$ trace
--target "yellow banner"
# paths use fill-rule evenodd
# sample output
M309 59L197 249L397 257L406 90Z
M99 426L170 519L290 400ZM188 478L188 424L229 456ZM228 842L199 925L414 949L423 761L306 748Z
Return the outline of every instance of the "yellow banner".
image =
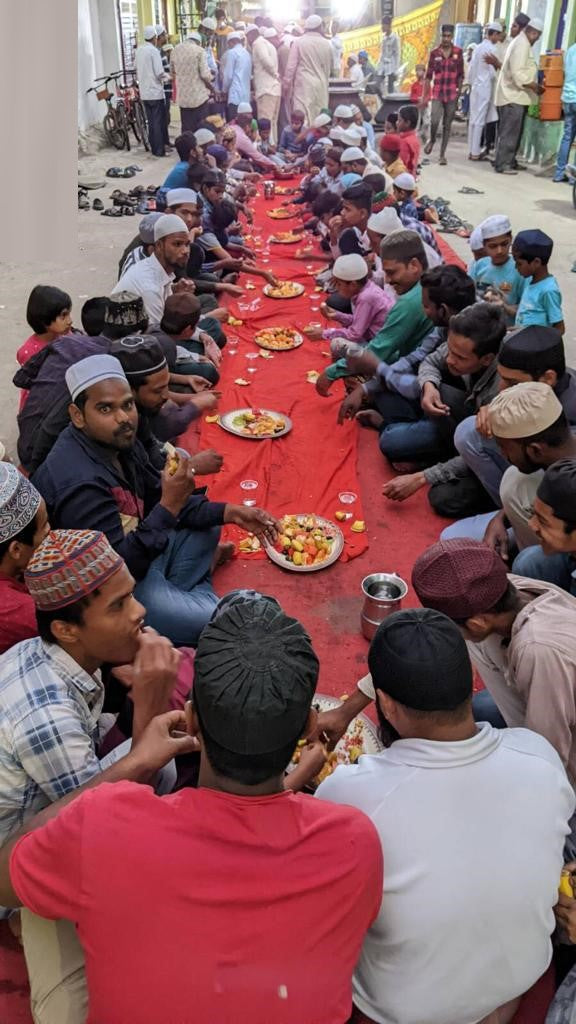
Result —
M399 90L401 85L406 92L415 77L414 70L416 64L427 64L429 51L436 38L443 0L433 0L433 2L417 9L408 14L393 20L392 29L399 34L401 45L401 63L406 69L401 81L395 85ZM367 50L372 64L377 65L380 54L382 31L379 23L362 28L340 33L343 44L343 64L350 53L357 54L359 50Z

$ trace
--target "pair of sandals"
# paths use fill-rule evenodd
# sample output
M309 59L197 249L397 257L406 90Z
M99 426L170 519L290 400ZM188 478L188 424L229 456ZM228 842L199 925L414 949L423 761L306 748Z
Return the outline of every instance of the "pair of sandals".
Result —
M93 203L91 204L86 192L79 189L78 194L78 209L87 210L92 206L92 209L99 211L104 210L104 203L98 198L94 199Z
M131 197L135 197L139 199L148 196L155 196L158 190L158 186L148 185L150 186L137 186L131 189L128 194Z
M142 170L142 168L136 165L130 165L124 168L115 167L109 168L106 172L106 176L110 178L129 178L134 177L136 173Z
M116 205L104 210L100 215L110 217L134 216L136 211L133 207L129 206Z

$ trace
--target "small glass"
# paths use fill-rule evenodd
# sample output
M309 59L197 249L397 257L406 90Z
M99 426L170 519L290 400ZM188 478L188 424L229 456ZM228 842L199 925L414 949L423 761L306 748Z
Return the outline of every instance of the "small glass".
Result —
M240 486L243 493L242 500L242 504L245 506L251 507L256 505L256 499L255 492L258 488L258 481L248 479L241 481Z
M255 352L251 351L246 353L245 354L245 358L249 360L259 359L259 352Z
M357 494L353 492L340 492L338 496L340 503L347 505L353 504L357 499Z

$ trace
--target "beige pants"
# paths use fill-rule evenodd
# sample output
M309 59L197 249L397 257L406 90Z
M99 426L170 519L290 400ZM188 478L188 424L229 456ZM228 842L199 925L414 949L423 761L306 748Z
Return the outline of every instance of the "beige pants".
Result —
M31 1010L35 1024L85 1024L88 1007L88 995L85 975L84 954L73 924L67 921L50 921L39 917L23 907L21 911L23 944L31 990Z
M528 474L521 473L516 467L512 466L505 471L500 484L500 496L503 508L514 532L519 549L522 550L527 547L540 544L538 538L530 528L528 524L533 512L533 506L537 490L543 476L543 470Z
M264 95L256 98L258 118L266 118L270 120L271 126L270 140L272 145L276 145L278 140L277 130L278 118L280 106L281 96L274 96Z

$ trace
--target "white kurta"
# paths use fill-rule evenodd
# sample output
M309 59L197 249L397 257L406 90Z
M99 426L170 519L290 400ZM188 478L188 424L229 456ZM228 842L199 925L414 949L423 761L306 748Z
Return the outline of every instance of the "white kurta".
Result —
M470 96L469 127L468 134L470 155L475 156L481 155L481 139L483 128L487 123L497 120L498 116L494 102L494 92L496 77L496 69L485 61L487 54L496 54L496 47L490 40L486 39L475 49L469 68Z
M252 51L254 92L257 104L258 118L268 118L271 122L271 130L270 139L272 144L276 144L278 119L281 97L281 87L278 64L278 54L275 46L266 39L261 36L255 40Z
M284 82L284 88L290 95L289 103L291 111L298 110L303 111L309 125L324 107L328 107L329 89L329 81L332 63L332 47L329 39L315 31L308 31L301 37L296 38L290 49Z

